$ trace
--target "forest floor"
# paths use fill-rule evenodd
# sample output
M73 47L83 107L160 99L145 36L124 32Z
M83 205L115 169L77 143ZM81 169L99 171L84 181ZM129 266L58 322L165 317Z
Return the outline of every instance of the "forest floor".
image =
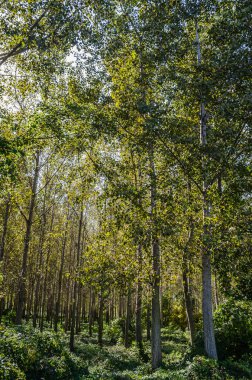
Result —
M112 345L105 332L104 347L100 348L97 344L96 334L90 339L87 332L83 332L76 337L75 352L71 354L68 348L68 335L62 331L55 333L49 329L41 333L36 329L35 331L29 324L19 327L0 325L0 380L51 380L72 380L179 380L189 379L194 380L221 380L252 379L252 364L251 355L238 361L231 358L218 362L193 353L188 342L188 337L186 333L178 329L170 328L163 329L162 336L163 364L161 368L152 373L150 361L144 362L139 356L138 350L133 344L131 348L127 349L120 343ZM145 342L145 351L150 359L150 343Z

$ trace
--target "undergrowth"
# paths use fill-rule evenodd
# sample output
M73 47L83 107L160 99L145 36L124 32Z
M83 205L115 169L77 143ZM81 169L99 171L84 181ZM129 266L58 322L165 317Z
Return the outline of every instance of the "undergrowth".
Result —
M187 333L173 327L162 329L163 367L153 372L149 362L143 362L134 343L131 348L126 350L121 343L112 344L108 336L103 348L99 348L96 342L96 336L90 339L85 331L76 337L75 352L71 354L68 348L69 336L62 331L56 333L49 329L41 332L27 324L19 327L0 325L0 380L58 380L63 379L72 380L162 380L206 380L210 379L221 380L252 379L252 357L248 354L236 359L230 357L218 362L197 353L197 348L193 350L189 348ZM146 355L150 356L150 342L145 342L144 347Z

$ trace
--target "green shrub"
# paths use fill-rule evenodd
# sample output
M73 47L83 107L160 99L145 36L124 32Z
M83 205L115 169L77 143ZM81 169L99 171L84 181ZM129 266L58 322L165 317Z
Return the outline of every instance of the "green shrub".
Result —
M33 349L29 340L22 332L11 328L1 329L0 340L0 353L9 358L11 362L15 363L20 369L26 372L31 365L34 360L35 353L35 349Z
M104 331L104 336L111 344L115 344L121 340L122 340L123 336L124 326L125 322L124 319L120 318L121 319L116 319L111 322L110 324L105 326Z
M252 379L252 358L250 358L246 356L247 357L245 357L238 361L234 361L233 359L228 359L222 362L223 365L230 374L231 375L236 379Z
M217 348L219 359L224 359L230 357L238 359L247 353L251 351L252 347L252 306L251 302L237 301L230 299L225 304L221 305L215 313L215 322L216 334Z
M233 379L226 373L224 368L219 366L217 361L212 359L209 359L205 357L201 356L196 356L193 360L189 365L186 371L186 378L190 380L229 380Z
M0 380L25 380L26 378L25 374L20 369L17 365L18 364L13 363L8 357L6 357L2 354L0 354Z
M0 354L3 361L0 368L0 379L23 379L26 373L27 379L32 380L43 378L48 380L53 379L76 379L88 373L86 363L75 355L69 352L67 343L65 341L66 336L62 334L57 334L51 331L40 332L29 327L25 326L14 328L5 327L1 326L0 331ZM14 371L20 372L19 377L7 373ZM9 372L6 371L10 368Z
M33 343L33 345L35 345L38 352L40 356L50 356L57 355L61 353L64 347L64 343L61 338L60 335L52 331L46 331L42 332L42 333L36 330L35 329L32 336L31 336Z

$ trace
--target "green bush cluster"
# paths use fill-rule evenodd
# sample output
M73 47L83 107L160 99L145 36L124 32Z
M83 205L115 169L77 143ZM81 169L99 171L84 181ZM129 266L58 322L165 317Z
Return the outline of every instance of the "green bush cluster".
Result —
M104 332L104 336L111 344L115 344L122 340L123 338L123 331L125 322L124 319L121 318L119 319L112 320L110 324L105 326Z
M252 303L248 301L236 301L232 299L221 305L215 313L216 339L219 359L225 359L231 357L239 359L245 354L252 351Z
M12 361L7 357L2 354L0 354L0 380L14 380L12 379L19 380L24 380L27 378L26 377L23 371L21 371L17 364Z
M29 328L30 327L8 328L2 327L0 333L0 355L1 360L0 369L0 380L25 379L33 380L45 378L49 380L77 379L88 373L85 362L80 360L77 356L69 352L67 345L62 336L51 331L40 332Z

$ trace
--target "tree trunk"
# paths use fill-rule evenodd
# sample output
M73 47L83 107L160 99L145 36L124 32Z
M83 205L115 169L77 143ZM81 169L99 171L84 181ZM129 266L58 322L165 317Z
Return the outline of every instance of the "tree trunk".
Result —
M33 327L36 328L38 315L38 311L40 300L40 296L39 298L41 287L42 275L43 253L43 248L45 236L46 220L46 186L45 189L43 204L43 211L42 209L43 214L42 216L41 231L39 243L38 256L38 262L36 274L36 282L34 299L33 316Z
M157 239L155 239L152 244L153 254L153 269L154 275L152 293L152 321L151 336L152 358L152 369L155 369L161 366L162 362L161 343L161 331L160 308L160 262L159 243Z
M186 312L191 344L193 344L195 334L195 330L193 310L193 302L191 289L190 272L190 261L191 257L190 253L191 245L193 240L194 232L194 222L191 215L189 219L188 234L188 239L185 246L183 253L182 262L182 276L184 296L185 302ZM188 203L191 204L191 186L188 182Z
M26 232L24 242L23 258L22 263L22 267L19 282L17 298L16 319L16 324L21 324L24 309L26 300L26 285L27 269L28 255L31 236L31 232L33 220L33 216L35 204L36 196L39 174L39 168L40 152L37 152L36 155L35 168L32 187L32 191L29 208L29 214L26 220Z
M135 326L136 334L136 341L139 351L140 355L143 355L143 347L142 326L142 281L140 275L141 277L142 267L142 247L139 243L137 251L137 257L139 269L137 284L136 295L136 307L135 312L136 322Z
M77 299L78 294L77 289L78 291L78 286L77 279L74 280L73 301L72 306L71 321L70 342L70 351L74 352L74 338L76 321L76 317ZM81 248L82 224L83 226L83 211L81 207L80 215L78 232L77 251L76 266L77 270L76 271L76 275L78 275L79 271Z
M217 352L215 339L213 318L212 303L212 294L211 271L211 258L209 249L208 245L209 239L209 228L207 224L207 220L209 217L209 211L206 205L206 200L204 195L204 205L203 218L204 222L203 229L203 234L202 257L202 280L203 286L202 303L203 321L204 341L204 345L206 353L210 358L217 359Z
M0 251L0 262L3 260L4 256L5 246L7 231L9 217L10 211L10 196L8 196L6 201L4 217L3 226L3 230L1 238Z
M185 251L183 255L182 274L183 286L185 302L187 319L189 331L190 333L190 338L191 344L192 344L194 340L195 330L194 324L193 307L193 303L191 293L191 289L189 276L188 263L186 257L186 253Z
M103 345L103 320L104 302L103 297L102 290L100 291L99 300L99 306L98 323L98 343L101 348Z
M208 190L206 170L206 156L203 151L202 158L202 169L203 181L202 185L203 189L203 197L202 201L203 207L203 222L202 245L202 301L203 322L204 340L204 345L206 353L210 358L217 359L217 353L214 330L212 306L212 295L211 272L211 256L209 246L210 237L209 224L210 210L208 198ZM200 111L200 143L203 148L207 145L207 115L204 104L201 98ZM201 66L201 50L197 22L196 25L196 32L197 54L198 65Z
M150 222L151 220L151 233L152 255L152 267L153 271L152 292L152 325L151 340L152 362L152 368L155 369L161 366L162 362L161 343L161 325L160 302L160 251L158 235L156 221L156 209L157 187L157 182L154 158L153 144L151 143L149 151L150 175L150 187L151 209Z
M7 232L8 223L10 211L10 196L8 196L6 202L4 217L3 226L3 230L1 239L0 250L0 263L3 261L4 257ZM4 296L1 296L0 299L0 322L1 322L3 311L4 313L5 304L5 300ZM3 267L2 275L3 273L3 278L5 278L5 271ZM4 295L4 289L0 289L0 290ZM4 284L4 279L3 282Z
M67 238L67 234L68 220L67 220L65 225L65 229L64 234L62 247L61 256L60 266L58 284L58 290L56 304L55 308L54 325L54 331L57 332L58 328L58 323L60 308L61 295L62 287L62 281L64 265L65 257L66 246Z
M127 299L127 306L126 313L125 326L124 343L125 347L128 348L130 347L130 342L129 333L130 329L131 315L131 291L130 284L128 288Z
M89 305L89 314L88 318L89 326L89 337L92 337L93 330L94 312L94 308L95 296L92 287L90 288Z
M151 339L151 307L149 302L147 305L147 316L146 321L147 333L146 331L147 336L146 337L149 342Z

